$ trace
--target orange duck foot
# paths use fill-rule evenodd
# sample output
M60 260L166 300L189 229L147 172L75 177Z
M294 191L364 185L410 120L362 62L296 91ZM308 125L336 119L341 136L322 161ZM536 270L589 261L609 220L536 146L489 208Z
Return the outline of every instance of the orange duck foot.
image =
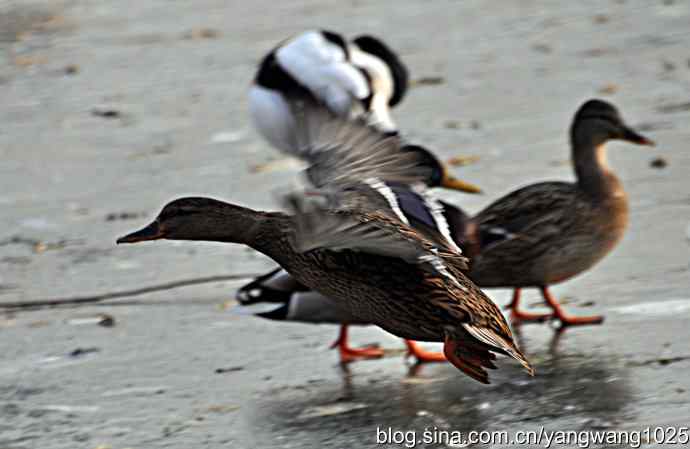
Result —
M443 353L427 351L420 347L418 344L411 340L405 340L407 348L407 352L406 357L412 356L416 359L418 363L431 363L446 362L447 360L446 356Z
M358 360L367 359L375 359L383 357L384 353L382 349L375 347L352 348L346 345L336 345L339 351L341 363L347 363Z
M511 320L516 323L539 322L544 322L553 317L553 313L540 314L521 311L519 307L521 296L521 289L517 287L514 291L512 301L504 308L511 310Z
M511 308L511 320L517 323L540 322L545 322L550 319L554 317L554 313L533 313L522 311L516 308Z
M547 287L541 287L542 296L543 296L549 306L553 309L555 318L560 321L562 327L582 325L590 325L601 324L604 320L604 316L586 316L576 317L567 315L560 304L558 302L550 293Z
M583 325L594 325L603 323L604 317L599 315L591 316L569 316L561 312L555 314L555 318L560 321L562 327L574 326Z
M347 363L361 359L374 359L383 357L384 351L377 347L351 348L348 343L348 330L346 325L342 325L338 339L331 345L331 349L338 348L340 356L341 363Z

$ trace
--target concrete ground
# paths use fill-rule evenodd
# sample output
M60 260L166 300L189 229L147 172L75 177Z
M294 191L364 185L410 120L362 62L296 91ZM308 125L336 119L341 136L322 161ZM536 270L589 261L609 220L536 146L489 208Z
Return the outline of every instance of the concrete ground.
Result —
M326 27L352 35L366 32L381 36L400 52L418 83L395 114L405 134L436 149L442 156L479 155L479 161L455 173L485 188L485 196L442 194L473 212L507 190L539 179L571 179L566 131L575 109L588 97L603 97L617 104L628 121L659 142L654 150L623 144L610 144L610 161L630 193L631 227L619 247L593 270L554 289L574 314L605 313L605 325L571 330L557 337L548 325L528 325L516 330L538 373L529 380L512 361L502 360L490 386L479 385L448 365L414 368L402 362L402 353L341 368L328 347L336 328L272 322L233 314L223 307L242 281L208 283L80 307L0 312L0 448L312 448L373 447L380 429L508 430L638 430L651 426L687 426L690 419L689 338L690 138L690 4L680 0L651 1L635 0L560 2L512 0L497 2L234 1L221 0L120 2L89 0L0 2L0 284L0 304L111 292L209 275L256 273L273 267L268 259L238 246L164 242L116 248L115 238L148 222L168 199L189 194L212 196L261 208L275 208L274 193L289 184L297 171L269 162L281 159L252 130L246 104L247 87L260 57L281 39L308 28ZM353 330L354 341L402 349L401 342L373 327ZM509 299L507 290L489 291L501 305ZM101 313L115 320L110 328L96 324ZM425 447L459 447L434 443Z

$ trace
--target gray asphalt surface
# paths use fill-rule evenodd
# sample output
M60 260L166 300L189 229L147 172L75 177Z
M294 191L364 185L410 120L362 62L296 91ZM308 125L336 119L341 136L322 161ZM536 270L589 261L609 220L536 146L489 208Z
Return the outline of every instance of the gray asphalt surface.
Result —
M360 1L226 2L220 0L121 2L48 0L0 2L0 303L95 294L217 274L256 273L273 267L269 260L246 249L227 245L162 242L116 248L115 238L148 222L168 199L189 194L207 195L260 208L275 208L274 194L297 175L251 129L245 95L258 59L281 39L311 27L331 28L352 35L366 32L383 36L406 60L414 79L438 78L413 88L395 115L405 133L444 156L480 155L478 163L456 169L456 174L485 188L486 195L443 194L472 212L516 186L543 179L571 179L566 132L575 109L586 99L597 95L618 104L625 118L658 142L656 149L610 144L610 161L628 189L632 210L631 227L620 247L592 271L554 289L573 313L607 315L603 326L568 330L559 337L545 324L517 329L522 345L536 366L537 376L530 380L510 361L503 359L490 387L474 383L450 366L410 367L398 351L381 360L339 367L336 353L328 350L336 328L272 322L233 314L224 307L242 281L203 284L87 306L0 313L0 448L313 448L374 447L378 428L400 430L530 430L642 430L648 426L687 426L690 421L689 331L690 303L690 154L688 147L690 108L690 3L683 1L552 2L511 0L504 2L364 2ZM401 342L373 327L353 330L353 340L402 350ZM111 315L114 327L99 326L91 317ZM500 304L507 302L509 291L489 291ZM663 169L649 166L659 156L668 163Z

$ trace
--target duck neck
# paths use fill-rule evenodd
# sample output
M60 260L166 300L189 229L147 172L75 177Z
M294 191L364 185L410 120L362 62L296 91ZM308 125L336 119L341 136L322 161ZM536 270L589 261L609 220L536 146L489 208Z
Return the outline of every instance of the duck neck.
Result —
M202 217L195 220L193 229L189 229L184 234L169 238L179 240L189 240L208 241L243 244L261 252L279 262L286 257L285 253L293 250L287 237L292 226L292 220L284 213L258 211L231 204L218 202L216 206Z
M251 237L245 244L269 257L283 267L289 262L296 252L290 242L290 238L293 228L293 221L288 215L278 212L257 212L253 229L251 231Z
M573 160L578 184L581 190L585 192L594 199L599 200L607 200L620 198L625 199L625 194L622 185L619 180L610 169L607 161L605 143L596 143L592 141L573 139Z

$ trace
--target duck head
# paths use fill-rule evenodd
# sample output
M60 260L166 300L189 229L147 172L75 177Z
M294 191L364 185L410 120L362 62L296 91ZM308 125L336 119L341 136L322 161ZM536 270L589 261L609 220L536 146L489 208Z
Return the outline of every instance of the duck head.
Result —
M625 123L616 107L605 101L593 98L582 105L575 115L571 129L571 139L576 147L598 147L610 140L622 140L639 145L654 146L655 144L652 140L640 134Z
M259 213L255 211L210 198L198 197L187 197L174 200L165 205L154 221L140 230L128 234L117 239L117 244L132 243L162 239L175 240L196 240L238 243L247 243L254 231Z
M409 82L409 75L406 67L394 51L377 38L369 35L362 35L355 38L352 42L362 51L368 53L381 59L388 67L391 73L393 80L393 93L388 102L389 106L394 107L401 101L406 94Z
M481 193L481 189L473 184L463 181L451 175L447 167L436 158L430 151L423 147L416 145L404 145L400 151L407 151L417 153L420 165L429 169L429 175L426 184L430 187L443 187L449 189L461 191L468 193Z

